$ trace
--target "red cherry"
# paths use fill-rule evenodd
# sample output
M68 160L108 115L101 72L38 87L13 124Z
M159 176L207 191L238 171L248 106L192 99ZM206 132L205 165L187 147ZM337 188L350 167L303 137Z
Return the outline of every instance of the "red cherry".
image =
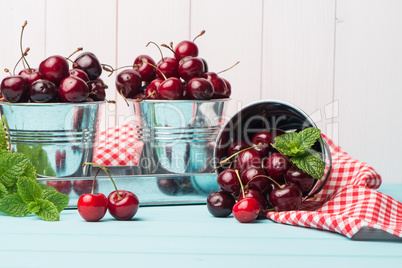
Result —
M66 77L69 76L69 65L67 61L64 57L57 55L53 56L51 56L46 59L40 63L38 70L38 72L41 78L44 79L48 80L52 82L57 85Z
M32 83L29 90L30 99L34 102L42 103L49 102L56 99L58 95L58 91L56 85L48 80L40 79Z
M80 78L86 82L90 81L88 76L86 72L80 69L70 69L69 71L70 75L72 75L76 76Z
M71 191L72 187L71 181L65 180L67 181L50 181L50 180L46 182L46 184L54 188L59 192L68 195Z
M191 79L187 82L186 89L186 97L187 99L200 100L204 100L211 99L211 98L213 94L213 86L211 82L204 78L199 77L195 77Z
M256 147L252 149L257 152L259 155L263 156L267 155L269 147L272 141L272 136L271 132L267 131L261 131L254 134L251 141L252 145L252 146L256 146ZM258 146L255 145L260 145Z
M240 151L249 147L250 147L246 142L242 140L238 140L231 143L228 149L228 156L230 156Z
M234 206L236 202L234 198L230 193L223 191L218 191L210 194L207 199L207 208L208 210L213 216L218 217L225 217L229 216L232 212L233 206Z
M143 81L148 82L152 81L155 77L156 76L155 63L153 59L150 56L146 55L139 55L134 61L134 65L133 70L138 71L141 76L142 80Z
M160 84L158 89L159 95L161 99L170 100L175 100L182 99L183 95L183 85L180 79L175 77L172 77L167 79Z
M89 88L90 94L89 96L95 101L104 101L106 96L105 88L107 88L107 86L100 81L96 80L92 80L92 81L87 82L87 84Z
M217 183L220 188L225 191L232 193L239 191L241 187L240 182L234 169L230 168L223 170L218 176L217 179Z
M136 71L132 69L126 69L117 75L115 84L118 91L120 93L125 97L127 98L131 98L135 95L141 93L141 89L142 79L140 74Z
M14 76L9 76L3 79L0 86L0 91L5 99L9 102L19 102L26 101L27 98L29 94L29 84L28 79L21 75L18 75Z
M27 78L30 85L37 80L39 80L41 78L37 70L36 69L32 69L26 68L22 70L17 74L20 75L21 75Z
M175 59L170 57L166 57L162 59L164 60L160 60L157 65L157 69L156 74L158 78L163 79L164 79L164 75L167 78L171 77L175 77L179 78L178 68L179 66L179 62Z
M224 97L229 98L230 98L232 92L231 89L231 85L228 80L227 80L224 78L221 79L225 82L226 87L227 91L226 89L226 94L224 94Z
M105 195L101 193L94 194L88 193L87 193L80 196L77 203L77 208L79 213L83 219L90 222L94 222L98 221L102 219L106 213L108 206L108 201Z
M225 83L223 79L219 77L216 73L212 72L207 72L203 74L203 77L210 81L213 84L214 88L214 93L212 97L212 99L225 98L227 98L227 88Z
M260 211L259 215L263 217L267 207L267 201L263 194L258 190L254 189L246 189L244 192L244 197L243 196L241 193L239 196L239 201L243 199L244 198L250 197L251 197L257 200L260 206L259 212Z
M180 61L181 59L186 57L189 56L197 57L199 52L198 49L197 45L194 42L185 40L186 41L182 41L176 45L175 50L174 48L175 56L176 60Z
M129 191L123 190L119 190L118 192L122 199L118 199L118 195L117 195L116 191L111 192L108 197L108 205L109 213L115 218L119 220L129 220L134 217L138 209L139 205L139 201L136 195Z
M281 186L283 188L277 188L273 190L269 195L269 200L272 205L276 211L286 211L295 210L299 209L302 202L302 194L301 190L297 184L293 183L288 183Z
M286 173L286 171L290 168L291 164L287 159L286 157L279 153L275 153L266 159L265 164L265 169L268 175L275 180L277 180Z
M252 150L248 150L241 152L238 156L236 164L236 168L240 170L240 172L241 172L247 168L250 167L261 167L262 163L262 159L260 155L256 152Z
M147 98L148 99L159 99L159 95L158 91L160 84L165 80L161 79L157 78L158 79L154 79L147 87L145 91L145 95Z
M62 100L66 102L73 102L73 103L85 101L88 97L90 92L89 93L89 88L85 81L75 76L70 76L65 78L60 82L59 89L59 95Z
M252 197L247 197L238 201L233 207L232 213L237 220L242 223L248 223L253 221L258 217L260 210L260 205L258 201L254 198Z
M304 172L293 165L292 167L287 170L285 177L287 182L292 182L298 185L302 191L302 193L306 193L314 185L315 179L311 176L305 172Z
M204 71L204 66L202 60L199 58L189 56L191 57L186 57L181 60L180 59L179 65L178 72L180 76L183 80L188 81L192 78L195 77L201 77Z
M251 166L244 170L241 174L241 178L243 185L248 185L248 188L257 190L263 193L267 192L270 187L271 182L272 181L267 178L266 179L266 174L264 170L260 167L255 167Z
M75 60L72 68L84 70L83 71L88 74L89 80L94 80L98 78L101 75L102 71L102 67L96 55L90 52L82 52Z

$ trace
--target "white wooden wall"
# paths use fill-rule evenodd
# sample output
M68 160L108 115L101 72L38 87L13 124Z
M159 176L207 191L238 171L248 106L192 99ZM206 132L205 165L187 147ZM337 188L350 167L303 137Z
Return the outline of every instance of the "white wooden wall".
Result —
M262 99L277 99L289 102L301 108L311 115L323 132L354 157L370 164L383 176L384 183L402 183L402 174L399 170L402 160L402 144L400 136L402 132L402 107L400 103L402 92L402 1L394 0L175 0L35 0L0 0L0 70L7 68L12 69L19 56L19 36L23 21L28 21L24 39L24 47L30 46L29 60L32 66L36 66L46 57L56 54L67 56L78 47L83 46L84 50L94 52L102 62L115 66L131 65L136 55L147 54L159 60L159 53L154 46L145 47L149 40L159 44L191 39L202 30L206 30L206 34L197 40L201 56L207 60L210 70L218 72L240 60L239 66L221 75L231 81L233 94L227 111L231 114L250 102ZM109 78L104 73L102 77L110 87L107 98L118 100L118 104L107 106L106 127L124 122L127 108L114 90L114 76ZM0 80L7 75L0 71Z

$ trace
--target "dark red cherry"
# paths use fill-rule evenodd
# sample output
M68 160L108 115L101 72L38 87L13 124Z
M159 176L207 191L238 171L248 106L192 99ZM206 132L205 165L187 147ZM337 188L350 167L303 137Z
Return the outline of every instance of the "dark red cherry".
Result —
M49 102L50 102L56 99L58 95L58 90L55 84L47 80L41 79L39 79L32 83L29 90L30 99L34 102L42 103Z
M70 75L73 75L78 77L85 81L85 82L89 82L89 78L86 72L80 69L70 69L69 71Z
M167 78L171 77L175 77L179 78L180 77L178 71L179 66L179 62L175 59L170 57L166 57L162 59L164 60L159 61L157 65L158 69L156 71L157 78L164 79L164 75ZM163 76L162 74L163 72Z
M92 81L87 82L88 87L89 87L90 94L89 96L95 101L104 101L106 96L105 88L106 90L107 86L100 81L96 80L92 80Z
M38 72L41 78L44 79L48 80L52 82L57 85L66 77L70 75L69 72L69 66L68 61L64 57L57 55L53 56L51 56L46 59L40 63L38 70Z
M154 79L156 75L156 71L154 66L156 65L155 62L150 56L146 55L140 55L134 60L134 64L133 69L138 72L141 75L142 81L146 82L150 82Z
M207 61L203 58L199 58L203 61L204 67L204 73L207 72L208 72L208 66Z
M229 148L228 149L228 156L230 156L240 151L249 147L248 143L242 140L237 140L230 144Z
M19 75L21 75L27 78L30 85L37 80L41 78L37 70L32 68L31 69L27 68L25 68L19 72Z
M212 72L207 72L203 74L203 77L209 80L213 84L214 88L214 93L212 97L212 99L225 98L227 98L227 88L225 83L223 79L219 77L216 73Z
M303 193L307 192L311 189L315 182L315 179L311 176L305 172L304 172L295 166L293 165L292 167L287 170L286 175L285 177L287 182L292 182L298 185Z
M165 81L162 79L157 78L157 79L152 80L152 82L147 86L145 91L145 95L147 98L148 99L159 99L159 95L158 90L161 83Z
M226 98L230 98L232 92L231 89L231 85L228 80L227 80L224 78L222 78L225 83L226 87L227 91L226 89L226 94L224 94L225 99Z
M269 188L271 183L273 183L271 180L266 177L267 176L264 170L260 167L248 167L248 168L244 170L241 174L241 178L243 185L247 186L250 189L254 189L259 191L263 193L267 192Z
M283 185L282 184L282 188L277 188L272 191L269 195L269 200L272 205L276 211L286 211L295 210L299 209L302 202L302 194L301 190L298 185L292 183L288 183Z
M236 202L234 198L230 193L223 191L218 191L210 194L207 199L207 208L208 210L213 216L218 217L225 217L229 216L232 212L233 207Z
M102 67L96 55L90 52L82 52L75 60L73 66L73 68L80 69L87 73L89 80L94 80L98 78L101 75L102 71Z
M131 98L135 95L141 93L141 89L142 79L140 74L136 71L132 69L126 69L121 72L117 75L115 84L118 91L120 93L125 97L127 98Z
M287 171L290 168L291 164L287 159L286 157L279 153L275 153L266 159L265 164L265 169L268 175L275 180L276 180L283 176Z
M186 97L187 99L200 100L207 100L211 98L213 94L213 86L211 82L204 78L198 77L193 77L195 78L190 79L186 85Z
M262 159L260 155L256 152L252 150L247 150L242 152L238 155L236 164L236 168L240 170L240 172L241 172L247 168L252 167L261 167L262 165Z
M254 134L251 141L252 142L252 146L256 146L252 149L254 150L262 156L266 156L268 152L269 147L272 141L272 136L271 132L267 131L261 131ZM260 145L258 146L255 145Z
M197 57L199 52L198 49L197 45L194 42L185 40L178 43L174 49L175 55L176 60L180 61L181 59L186 57L188 56Z
M249 197L255 198L258 202L260 206L260 216L264 216L264 212L266 212L267 204L267 202L263 194L259 191L255 189L246 189L244 192L244 196L243 198L243 194L240 194L239 197L238 201L242 200L241 199Z
M182 99L183 95L183 85L180 79L175 77L170 77L161 83L158 88L159 96L161 99L170 100L177 100Z
M60 98L65 102L82 102L86 100L89 96L89 88L85 81L75 76L70 76L65 78L61 81L58 89Z
M178 73L183 80L188 81L192 78L195 77L201 77L204 71L204 66L202 61L200 58L194 57L189 56L182 59L179 63Z
M227 192L232 193L239 191L241 187L240 182L234 169L230 168L228 168L220 173L217 178L217 183L219 187L223 190Z
M21 75L16 75L14 76L9 76L3 79L0 86L0 91L5 99L9 102L13 102L11 103L26 101L27 97L29 93L29 82L27 78Z

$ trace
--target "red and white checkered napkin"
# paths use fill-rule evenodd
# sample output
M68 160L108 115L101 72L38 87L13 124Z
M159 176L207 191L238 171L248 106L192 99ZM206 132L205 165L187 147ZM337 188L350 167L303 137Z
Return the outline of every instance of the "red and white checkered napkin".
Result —
M350 238L355 234L363 227L367 227L382 230L398 237L402 237L402 204L393 198L375 190L381 185L381 176L376 173L374 169L363 162L354 159L344 152L329 139L323 135L330 148L333 162L333 170L328 181L322 190L317 196L316 200L305 200L302 210L279 212L268 212L267 217L274 221L287 224L327 230L340 233Z
M143 142L133 135L137 132L134 125L130 124L126 124L121 126L108 128L107 130L100 132L98 140L95 142L94 151L94 162L103 166L129 166L138 165L139 163L143 147Z

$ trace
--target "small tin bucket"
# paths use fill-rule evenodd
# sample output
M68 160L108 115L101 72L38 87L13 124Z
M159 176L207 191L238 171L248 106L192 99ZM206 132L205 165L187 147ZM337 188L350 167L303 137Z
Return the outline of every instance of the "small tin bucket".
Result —
M23 153L28 156L35 167L38 176L52 177L85 176L89 175L90 170L89 165L83 168L82 164L92 160L93 156L93 146L96 136L98 120L100 111L105 102L65 103L12 103L0 102L0 113L7 121L11 145L13 151Z
M281 130L286 132L298 130L302 130L309 127L316 127L316 124L311 120L309 116L300 109L295 106L288 103L276 100L262 100L250 104L244 107L230 118L221 129L218 135L214 153L215 166L218 174L223 171L223 167L219 167L220 161L228 157L227 152L231 143L242 140L251 144L252 134L265 130ZM321 142L317 142L314 146L313 149L320 153L325 165L324 176L319 180L315 180L315 183L305 196L304 199L313 196L320 191L327 181L332 169L332 161L329 148L325 140L321 139Z
M147 100L139 102L132 100L134 109L134 113L140 112L142 126L136 127L139 137L144 143L144 149L141 157L140 164L143 174L195 173L205 173L213 170L213 153L217 135L226 118L225 117L226 103L230 99L221 99L217 100L198 101L188 100L167 101L153 100Z

